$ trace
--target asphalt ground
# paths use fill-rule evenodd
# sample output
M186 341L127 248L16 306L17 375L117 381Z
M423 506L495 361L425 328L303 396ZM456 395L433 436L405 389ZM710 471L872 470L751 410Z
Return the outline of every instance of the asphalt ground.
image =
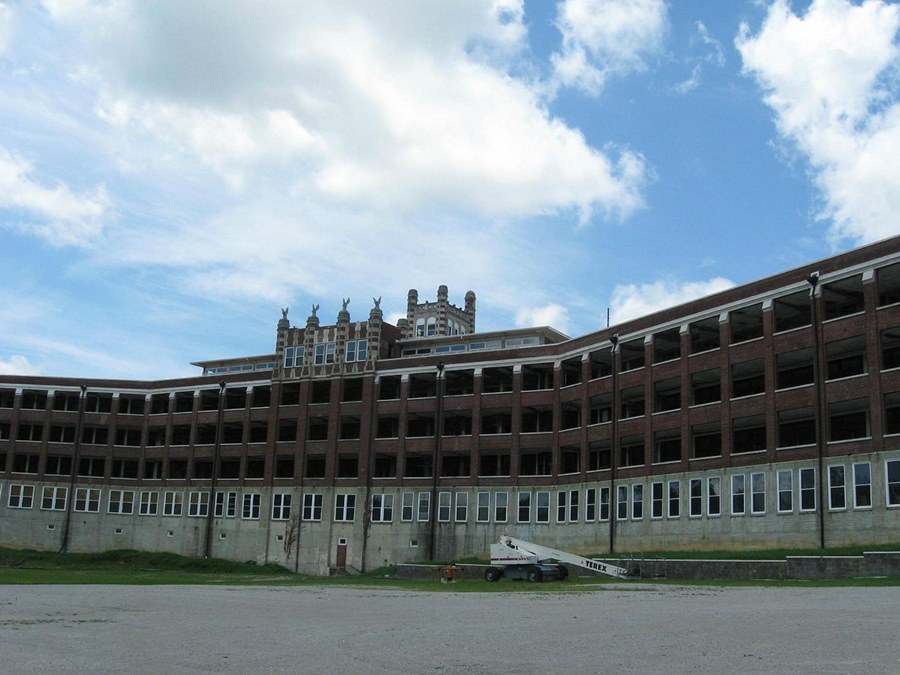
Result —
M348 587L97 586L0 586L0 673L427 673L432 674L541 673L900 673L900 588L786 588L628 585L608 586L594 592L539 592L439 593Z

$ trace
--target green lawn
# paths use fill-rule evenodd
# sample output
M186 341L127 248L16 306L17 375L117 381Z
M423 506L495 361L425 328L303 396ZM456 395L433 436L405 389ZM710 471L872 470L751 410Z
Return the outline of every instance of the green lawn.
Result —
M727 581L678 581L668 580L631 582L602 577L579 578L536 584L505 580L491 584L477 577L447 584L426 580L395 579L393 568L384 568L361 575L326 578L295 574L277 565L259 565L215 559L190 558L168 553L150 553L122 550L94 554L54 553L0 548L0 584L85 584L174 585L182 584L260 586L368 586L432 591L473 592L521 591L526 592L585 592L611 587L638 590L649 583L727 586L781 586L804 587L833 586L900 586L900 577L844 579L821 582L789 580ZM769 551L748 555L702 553L690 557L715 559L729 558L775 559L790 555L851 555L860 553L862 549L833 549L826 551ZM668 554L668 557L689 557L684 552ZM884 550L897 550L896 546Z

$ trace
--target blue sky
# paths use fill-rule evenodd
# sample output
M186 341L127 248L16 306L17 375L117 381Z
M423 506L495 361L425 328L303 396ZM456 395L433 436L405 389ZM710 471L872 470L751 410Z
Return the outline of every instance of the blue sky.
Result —
M568 0L553 3L510 0L293 2L142 0L0 2L0 361L0 373L151 379L195 374L191 361L271 352L281 306L301 325L315 302L324 321L333 319L347 296L352 319L365 320L375 295L391 320L403 314L409 287L428 300L443 283L460 306L468 288L477 292L479 330L549 324L573 336L605 327L608 307L614 323L900 233L900 5L881 1Z

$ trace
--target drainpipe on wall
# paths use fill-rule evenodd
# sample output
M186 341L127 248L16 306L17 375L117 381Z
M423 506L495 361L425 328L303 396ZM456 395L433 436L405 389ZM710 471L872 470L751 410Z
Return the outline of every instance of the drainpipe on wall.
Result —
M825 416L823 411L824 399L820 339L820 327L817 303L817 292L819 275L817 271L810 274L807 280L810 285L810 300L814 355L813 364L813 373L815 389L815 433L817 453L818 471L816 486L817 498L816 496L819 530L819 548L825 548L824 465L824 432L823 427Z
M83 429L83 421L85 409L87 385L81 385L75 434L72 465L70 475L69 493L67 496L67 502L62 541L59 553L63 553L67 551L72 511L75 498L75 484L80 456L80 451Z
M217 484L217 475L219 468L220 451L223 428L224 403L226 383L224 380L219 383L220 388L218 404L216 432L216 438L214 448L214 453L213 468L210 487L208 507L204 558L209 558L211 554L215 501L215 492ZM266 550L268 553L268 545Z
M617 515L617 505L616 484L618 433L617 425L619 398L617 389L618 353L617 347L618 339L618 334L614 334L610 338L612 400L611 405L611 439L610 462L610 487L608 508L609 522L609 554L615 553L615 527Z
M437 363L436 386L436 411L435 434L435 447L433 467L433 481L431 497L431 525L429 557L432 562L436 559L436 542L438 507L437 501L438 485L441 464L443 421L443 376L444 364L442 360Z

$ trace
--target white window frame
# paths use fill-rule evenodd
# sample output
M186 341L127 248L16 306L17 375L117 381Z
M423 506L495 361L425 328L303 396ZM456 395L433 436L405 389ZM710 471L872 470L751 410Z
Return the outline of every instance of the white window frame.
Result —
M776 513L793 513L794 509L793 469L779 469L776 474L777 491L776 500L777 500L776 509ZM784 509L783 502L784 496L789 506Z
M499 491L494 493L494 523L505 523L508 521L509 501L509 493L505 491Z
M134 511L135 491L131 490L111 489L108 492L108 508L107 513L111 514L128 515L132 515Z
M617 485L616 496L617 494L616 505L616 521L624 521L628 519L628 485Z
M98 488L76 488L74 508L75 512L96 513L100 512L101 490ZM81 508L78 507L81 503Z
M731 506L730 513L731 516L742 516L746 514L747 505L746 476L743 474L732 474L730 484L731 484L730 497ZM737 503L735 499L740 498L740 508L736 508ZM740 483L740 492L736 488L738 483Z
M429 492L419 492L417 502L417 510L416 512L417 522L428 522L430 517L431 501Z
M643 483L634 483L631 487L631 520L642 520L643 516Z
M893 460L885 460L885 503L888 508L896 508L900 507L900 458ZM894 479L892 481L892 473Z
M452 494L451 492L438 492L438 501L437 522L450 522L451 518Z
M550 497L550 491L541 490L535 492L535 523L550 523L550 506L551 502Z
M454 520L459 523L463 523L467 522L468 516L468 492L456 492L455 497Z
M871 463L867 461L865 462L856 462L852 464L853 496L853 508L856 510L872 510L872 476ZM867 481L859 480L857 467L865 467L867 475ZM864 490L862 494L866 495L868 503L860 504L859 501L860 489Z
M219 491L215 493L214 517L221 518L235 518L237 509L237 491Z
M25 484L12 484L9 491L8 504L8 508L25 509L32 509L34 500L34 486Z
M815 512L817 508L816 469L812 467L801 467L798 471L798 490L799 500L798 505L801 513L808 513ZM804 487L804 476L812 476L811 486ZM810 496L812 505L804 508L804 496Z
M517 502L516 506L517 510L516 519L516 523L527 523L531 522L531 510L532 498L530 491L519 491L517 494ZM522 519L523 509L526 516L526 518Z
M490 521L490 516L491 496L490 492L478 491L476 498L476 522L481 523L485 523Z
M152 490L145 490L140 493L139 515L144 516L156 516L159 511L159 495L158 491Z
M372 494L371 511L371 522L378 523L391 523L393 519L394 494L377 493Z
M401 522L412 522L414 518L415 500L415 493L411 492L403 492L401 495L401 516L400 518Z
M249 492L242 495L242 507L241 516L242 520L260 520L261 504L261 494L256 492Z
M322 493L306 493L303 495L302 520L308 522L317 522L322 520L324 499Z
M689 490L688 494L689 506L688 514L689 518L697 518L703 515L703 478L691 478L689 481ZM695 487L699 488L695 495Z
M202 518L208 517L209 513L209 491L198 491L194 490L189 492L188 497L188 506L187 517Z
M569 490L569 522L578 522L579 518L579 502L580 490Z
M664 518L664 483L660 481L653 481L651 484L651 520L658 520Z
M842 464L830 464L828 467L828 507L829 511L846 511L847 507L847 497L846 493L847 477L846 467ZM841 484L836 484L834 478L839 468L841 476ZM841 505L835 505L835 499L836 495L840 495L841 501Z
M274 492L272 498L272 511L271 520L285 521L290 519L292 502L292 493L288 492Z
M750 474L750 485L751 489L750 502L750 509L751 515L760 515L766 513L766 474L762 472L754 472ZM761 508L758 508L759 497L761 497Z
M597 518L597 488L585 488L585 501L584 518L585 522L594 522Z
M611 491L609 486L602 486L599 488L598 499L598 522L609 522L611 513L610 512L611 505L610 503Z
M58 511L66 511L66 506L68 489L66 487L54 486L43 486L42 493L41 510Z
M667 481L667 518L672 519L680 518L681 512L681 490L680 492L681 482L679 479L672 479ZM673 486L675 489L675 493L673 497Z
M711 476L707 478L707 490L706 499L707 517L720 517L722 512L722 483L721 476ZM713 500L715 500L715 509L714 504Z
M356 495L349 493L340 493L335 495L334 512L334 522L353 522L355 519Z
M559 490L557 493L556 518L556 523L563 523L567 522L568 512L567 498L568 494L567 490Z

